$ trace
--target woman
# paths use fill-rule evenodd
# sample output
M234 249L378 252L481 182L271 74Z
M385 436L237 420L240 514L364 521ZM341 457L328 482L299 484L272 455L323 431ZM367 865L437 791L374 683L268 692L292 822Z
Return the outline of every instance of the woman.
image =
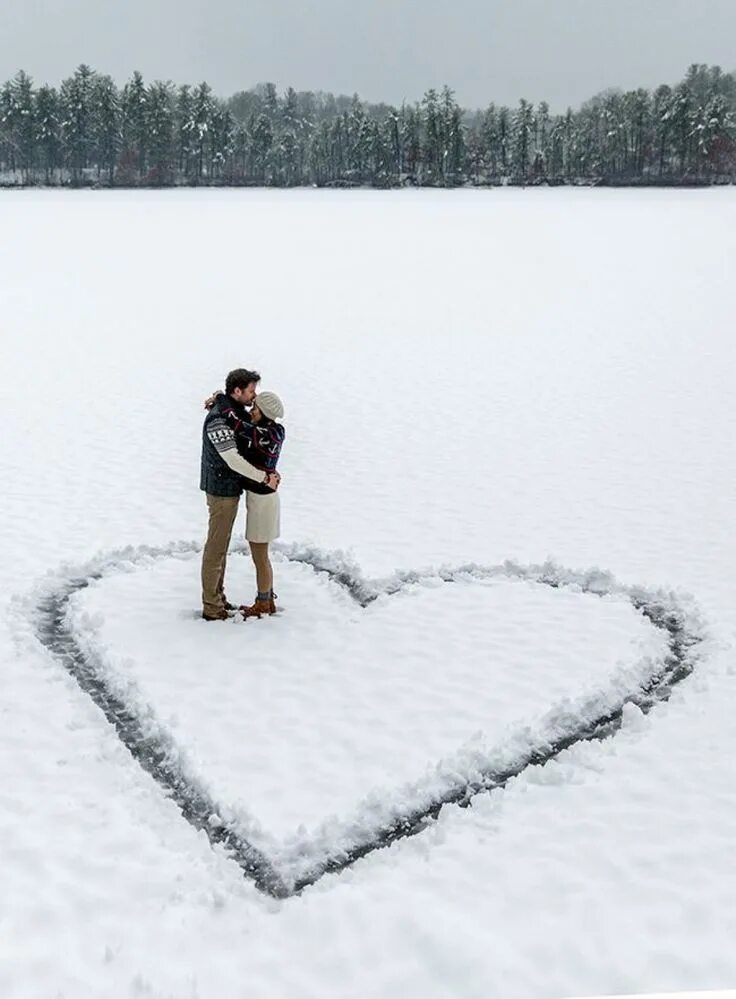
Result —
M268 545L280 535L280 498L278 492L265 485L248 480L246 484L246 537L256 569L257 595L253 605L239 607L244 618L255 617L276 612L272 567ZM264 391L256 395L253 405L246 420L240 419L233 410L225 417L234 432L238 452L254 466L268 472L275 472L285 437L285 427L276 421L283 418L284 408L280 398L273 392Z

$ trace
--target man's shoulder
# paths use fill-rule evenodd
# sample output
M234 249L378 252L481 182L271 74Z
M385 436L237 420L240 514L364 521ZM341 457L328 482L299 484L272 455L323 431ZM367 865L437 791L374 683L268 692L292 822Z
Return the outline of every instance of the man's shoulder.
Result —
M221 394L216 397L212 410L219 413L234 411L239 407L235 401L225 394Z
M217 419L223 419L232 416L242 420L245 410L241 406L225 395L221 394L215 400L205 417L205 423Z

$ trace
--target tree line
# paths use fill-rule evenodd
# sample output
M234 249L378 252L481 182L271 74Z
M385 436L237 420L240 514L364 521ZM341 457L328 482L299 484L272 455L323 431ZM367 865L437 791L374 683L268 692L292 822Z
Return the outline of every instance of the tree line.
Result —
M421 101L397 107L319 92L287 90L281 95L271 82L220 100L207 83L175 87L171 82L146 83L139 71L121 88L110 77L82 65L58 87L39 86L22 70L0 87L0 184L94 186L252 185L265 186L444 186L517 184L661 184L728 183L736 179L736 74L695 63L677 85L628 91L610 90L563 114L553 114L545 102L535 105L522 99L515 108L490 104L485 110L462 110L449 87L428 90Z

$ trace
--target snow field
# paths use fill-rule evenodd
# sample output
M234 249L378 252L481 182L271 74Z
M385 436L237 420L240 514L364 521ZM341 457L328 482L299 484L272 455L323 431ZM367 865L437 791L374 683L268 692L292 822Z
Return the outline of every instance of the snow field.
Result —
M734 704L733 511L736 500L732 263L736 244L732 190L700 192L407 192L403 195L301 192L9 193L3 196L0 258L3 511L0 736L0 851L4 859L0 912L0 991L5 996L450 996L540 997L729 986L736 980ZM511 558L607 568L624 582L691 592L706 616L711 642L694 676L645 719L632 707L620 734L603 744L577 747L465 809L448 806L428 832L380 851L282 905L260 895L230 862L190 827L121 746L100 713L36 643L23 600L46 572L128 544L164 545L204 530L204 505L196 487L202 400L229 367L255 363L286 401L289 437L284 457L284 540L350 550L367 573ZM476 645L493 658L530 668L547 633L528 633L531 608L561 627L578 678L588 642L609 677L618 657L629 665L636 615L593 600L589 630L561 604L512 585L467 588L465 603L449 598L468 635L428 609L448 588L396 595L362 614L360 695L378 703L367 674L384 677L389 660L381 620L397 635L399 607L420 634L401 662L406 687L380 707L415 726L390 767L391 734L344 730L372 786L401 788L405 764L433 764L489 711L462 686L479 675ZM199 641L213 642L207 663L227 661L234 642L269 643L259 662L260 706L244 706L270 748L261 759L285 769L303 764L283 725L264 726L268 680L284 695L305 759L317 748L302 707L326 707L327 732L351 697L334 689L323 705L300 686L289 650L297 645L312 679L345 678L345 639L330 646L329 630L350 625L335 594L283 569L284 619L204 632L194 619L196 570L184 560L105 580L84 598L94 602L121 585L119 606L88 609L113 668L134 679L168 721L198 707L172 679L172 658L144 676L160 643L177 645L181 670L228 725L234 714L197 678ZM258 821L290 834L294 788L319 825L332 761L300 783L290 771L275 790L261 774ZM548 640L539 689L493 673L508 706L574 688ZM465 674L439 671L441 645L462 643ZM186 751L213 759L220 735L199 729ZM235 564L235 600L253 595L244 560ZM335 806L344 815L357 805L347 781ZM421 655L432 662L432 683L416 684ZM445 697L452 703L446 734L436 727ZM405 710L419 689L424 715ZM324 650L294 636L297 622ZM233 752L255 755L261 750L243 740Z

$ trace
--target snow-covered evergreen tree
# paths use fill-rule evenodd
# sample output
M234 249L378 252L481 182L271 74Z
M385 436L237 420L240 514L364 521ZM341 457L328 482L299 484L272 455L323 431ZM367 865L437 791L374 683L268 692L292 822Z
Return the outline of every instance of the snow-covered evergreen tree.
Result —
M664 175L670 168L669 157L669 147L671 131L671 119L673 108L673 96L671 87L667 85L661 85L655 92L653 101L654 137L657 160L657 170L660 177Z
M157 186L172 184L174 175L175 151L174 141L175 129L175 96L173 87L170 83L158 81L148 87L145 105L146 146L149 169L149 182Z
M184 180L190 180L192 173L192 167L195 150L194 145L194 131L195 127L193 113L194 104L190 86L184 85L179 87L176 95L174 115L174 133L176 149L178 173Z
M273 131L270 119L265 113L261 112L253 117L249 126L250 144L250 153L249 174L253 181L260 184L264 184L268 182L271 157L271 150L273 143Z
M12 115L13 131L17 155L17 164L22 173L23 179L27 183L32 181L35 162L37 130L35 120L35 103L32 79L22 70L16 74L11 84Z
M209 176L210 159L208 155L210 151L210 131L212 126L213 104L213 95L210 87L206 82L202 82L195 90L193 94L192 115L192 140L194 156L196 182L200 183Z
M89 66L81 64L72 76L62 82L60 90L61 122L61 135L64 148L66 163L70 171L72 184L77 185L83 181L85 170L89 167L94 143L93 94L95 75Z
M521 99L517 110L512 119L512 163L514 178L521 183L526 183L529 178L532 159L534 132L535 127L533 106L526 99Z
M35 97L35 112L36 146L38 154L38 164L43 173L43 180L45 184L51 184L61 167L60 110L59 96L56 89L43 84L38 90Z
M425 94L422 102L423 126L423 139L421 152L422 170L422 182L434 185L441 184L443 179L442 168L442 142L440 113L438 96L435 88L430 88Z
M463 182L465 147L464 131L462 120L462 112L455 99L454 93L448 86L444 86L441 94L440 117L440 132L441 146L439 151L440 159L440 174L442 183L453 185Z
M236 127L234 117L224 104L217 101L213 101L211 116L209 156L209 175L213 178L221 180L227 176L232 166L232 160L235 147L235 135Z
M422 144L422 131L420 113L416 107L403 105L399 117L399 128L403 153L403 162L401 166L402 171L401 180L410 179L414 183L420 183Z
M121 127L121 109L119 92L112 78L108 76L97 76L94 81L92 92L92 120L93 148L98 174L104 174L109 185L113 185L122 142Z
M121 170L126 178L133 182L139 182L145 175L147 168L148 146L149 139L147 106L148 96L146 86L140 72L135 71L130 81L125 84L121 96L121 137L122 141L121 162Z

